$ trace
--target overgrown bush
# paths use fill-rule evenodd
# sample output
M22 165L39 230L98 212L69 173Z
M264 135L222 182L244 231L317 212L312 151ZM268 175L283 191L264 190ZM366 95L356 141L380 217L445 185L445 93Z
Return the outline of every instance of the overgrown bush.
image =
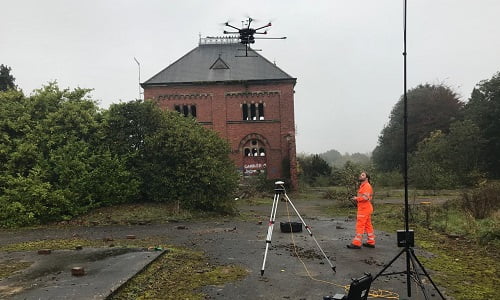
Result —
M490 218L481 220L477 223L479 223L477 235L478 240L480 244L486 244L490 243L496 246L500 246L500 214L496 213Z
M249 198L262 197L266 197L271 196L274 192L276 179L267 179L267 172L263 172L259 174L254 176L246 176L240 179L240 183L236 192L237 197L242 199ZM285 188L287 189L290 187L285 183Z
M98 207L137 201L169 202L178 204L184 208L208 211L230 211L237 182L237 176L234 164L229 157L229 144L214 132L204 128L192 118L186 118L175 112L163 111L155 103L148 101L136 101L112 105L108 111L101 111L94 100L90 99L86 89L60 90L56 83L51 83L27 97L21 92L12 90L0 94L0 227L23 226L69 219Z
M474 218L479 219L483 219L493 215L494 212L500 208L500 183L490 183L473 190L464 192L462 196L462 208L466 211L471 213Z
M27 97L17 91L0 92L0 170L0 226L5 227L30 225L68 219L96 207L129 201L137 194L136 185L120 159L110 154L108 150L100 144L102 136L99 110L95 102L86 96L89 91L84 89L60 90L55 83L51 83Z
M400 172L396 171L392 171L390 172L385 172L377 173L377 185L383 187L394 187L403 186L404 182L404 179Z
M351 207L354 205L350 200L353 195L348 192L347 190L329 189L324 193L323 197L324 199L333 200L341 207Z
M107 143L113 154L124 156L129 170L136 175L140 183L140 196L143 201L147 201L167 203L178 203L182 208L208 210L225 210L226 205L233 200L238 178L234 164L229 157L230 149L227 141L223 140L213 131L205 128L192 118L187 118L174 111L163 111L152 101L132 101L127 103L113 104L105 115L106 126L105 134Z
M308 186L324 186L328 185L332 169L328 164L323 158L316 154L311 156L298 156L297 160L301 171L299 175L299 180L303 182Z

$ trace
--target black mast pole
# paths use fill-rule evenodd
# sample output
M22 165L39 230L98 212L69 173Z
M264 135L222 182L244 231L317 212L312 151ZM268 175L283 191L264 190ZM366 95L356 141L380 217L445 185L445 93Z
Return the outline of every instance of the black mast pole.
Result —
M429 299L425 288L418 275L420 275L416 267L419 266L443 300L446 298L444 297L414 253L413 248L413 231L410 236L409 223L408 185L408 145L407 141L408 131L407 100L407 63L406 40L407 7L407 0L403 0L403 22L404 44L403 56L404 58L404 69L403 67L404 79L403 108L403 124L404 128L403 132L404 148L403 171L404 181L404 211L405 222L404 249L391 260L373 279L373 281L382 275L390 275L406 273L407 293L408 297L411 297L411 282L412 278L411 274L413 273L418 284L422 289L425 299ZM399 257L404 253L402 252L406 252L406 271L384 274L384 271ZM398 236L398 247L400 241ZM412 270L411 265L413 264L414 269Z
M403 33L404 49L403 53L404 61L404 97L403 95L404 107L403 119L404 127L404 189L405 219L405 237L406 259L406 264L407 270L410 270L410 261L409 242L409 217L408 194L408 146L407 142L408 128L407 103L407 62L406 39L406 31L407 9L407 0L404 0L403 9ZM410 298L411 294L410 273L407 271L407 287L408 295Z

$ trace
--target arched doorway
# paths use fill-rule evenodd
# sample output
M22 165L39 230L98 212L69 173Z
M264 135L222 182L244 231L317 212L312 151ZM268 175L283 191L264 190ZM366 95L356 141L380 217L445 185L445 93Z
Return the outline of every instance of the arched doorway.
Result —
M243 162L242 171L244 176L250 176L257 175L262 173L266 171L267 165L267 159L269 147L267 140L263 136L254 133L247 136L241 140L240 145L240 152L243 156Z

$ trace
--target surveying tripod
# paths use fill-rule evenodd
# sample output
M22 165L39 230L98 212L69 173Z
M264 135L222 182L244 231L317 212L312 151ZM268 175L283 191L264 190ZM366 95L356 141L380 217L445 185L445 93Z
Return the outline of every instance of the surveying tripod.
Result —
M326 260L334 272L336 272L336 268L324 252L311 231L309 226L305 222L288 196L285 189L283 181L275 181L275 192L272 207L268 230L266 240L266 245L263 262L261 270L261 277L264 273L266 260L269 247L271 243L272 234L276 216L277 208L278 204L280 200L280 196L283 195L284 199L289 203L307 230L309 234L313 239Z

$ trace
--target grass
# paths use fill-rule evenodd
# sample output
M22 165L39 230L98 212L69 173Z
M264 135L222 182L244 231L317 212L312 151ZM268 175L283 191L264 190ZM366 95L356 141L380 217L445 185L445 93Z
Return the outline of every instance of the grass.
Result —
M455 205L433 205L429 215L422 209L415 209L411 215L410 228L415 231L415 246L433 254L418 258L429 272L432 278L438 285L446 288L447 294L458 300L464 299L494 299L500 282L497 273L500 268L500 254L498 250L498 239L489 240L487 244L480 244L477 233L488 224L494 230L494 226L498 226L498 214L493 216L493 220L479 222L469 218ZM375 228L387 232L394 232L399 229L404 229L404 206L400 204L376 204L372 218ZM352 209L339 206L331 206L326 211L330 216L346 216Z
M40 249L63 250L68 250L75 249L76 246L80 246L89 248L112 247L143 248L155 247L164 244L164 238L160 237L149 237L141 239L114 239L110 240L108 239L92 240L77 238L66 239L44 240L33 241L1 245L0 247L0 251L10 252L15 251L35 251Z
M142 203L140 204L126 204L109 207L98 208L83 216L74 219L68 222L69 224L86 225L108 225L113 224L126 225L149 224L159 224L171 222L189 220L196 217L195 213L181 209L172 204L154 203Z
M201 287L211 285L218 285L243 278L249 272L241 267L232 265L220 266L210 264L202 252L192 251L188 249L180 248L172 248L164 255L160 257L151 264L146 269L124 285L108 299L184 299L197 300L205 299L205 295L201 291Z
M22 262L14 260L6 260L8 261L4 261L0 262L0 279L5 278L12 275L14 273L22 270L27 268L31 266L32 262Z
M417 246L434 254L430 257L419 257L423 265L427 268L434 271L430 274L437 285L446 287L447 293L451 295L456 299L495 299L497 294L497 290L500 285L500 280L497 275L500 265L498 253L489 251L473 242L466 240L449 238L435 232L419 228L417 232L416 240Z

